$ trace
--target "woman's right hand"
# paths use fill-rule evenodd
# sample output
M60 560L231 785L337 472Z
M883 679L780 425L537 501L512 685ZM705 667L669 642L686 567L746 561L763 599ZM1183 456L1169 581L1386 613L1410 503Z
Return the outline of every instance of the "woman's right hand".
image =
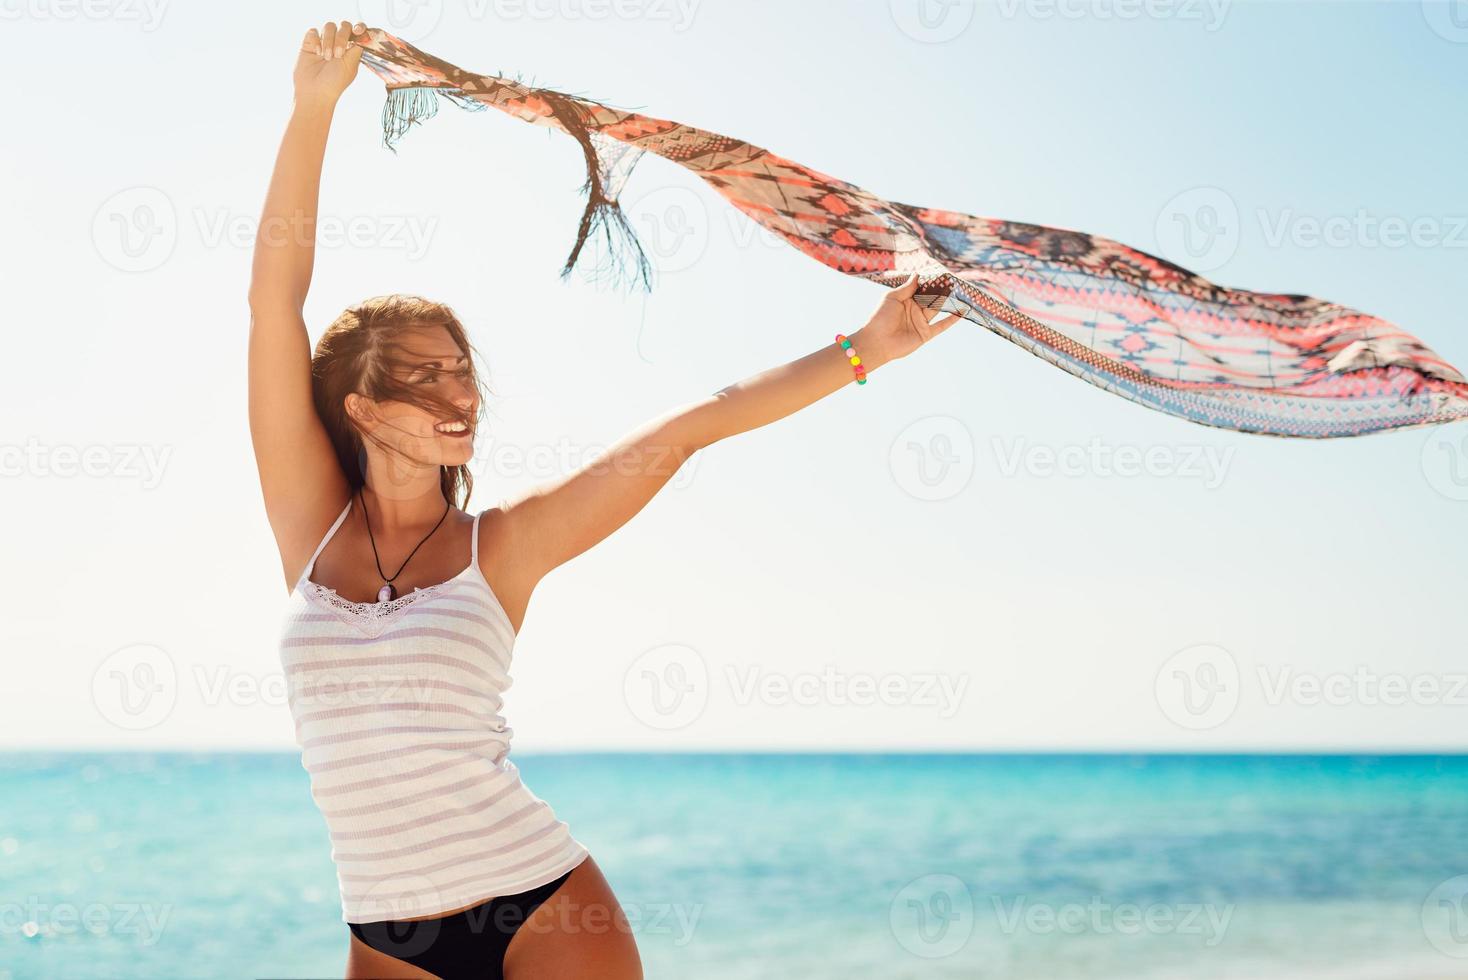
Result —
M363 50L354 39L365 36L366 26L343 21L339 24L327 22L319 31L314 28L308 31L302 43L293 75L296 100L331 107L355 77Z

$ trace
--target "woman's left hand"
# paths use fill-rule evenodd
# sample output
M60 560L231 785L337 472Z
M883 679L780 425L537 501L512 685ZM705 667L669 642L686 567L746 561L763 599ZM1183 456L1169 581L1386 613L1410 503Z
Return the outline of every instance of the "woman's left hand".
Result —
M961 318L960 313L949 314L933 322L928 321L936 312L925 308L913 300L918 284L917 274L913 273L904 283L888 291L868 322L851 339L856 350L865 363L868 359L878 364L903 357L911 353Z

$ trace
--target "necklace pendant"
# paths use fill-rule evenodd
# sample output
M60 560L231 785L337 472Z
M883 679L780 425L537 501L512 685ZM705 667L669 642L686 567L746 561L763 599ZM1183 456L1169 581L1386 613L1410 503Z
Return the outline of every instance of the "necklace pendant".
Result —
M383 585L379 591L378 598L378 602L386 602L396 597L396 593L392 584L388 583Z

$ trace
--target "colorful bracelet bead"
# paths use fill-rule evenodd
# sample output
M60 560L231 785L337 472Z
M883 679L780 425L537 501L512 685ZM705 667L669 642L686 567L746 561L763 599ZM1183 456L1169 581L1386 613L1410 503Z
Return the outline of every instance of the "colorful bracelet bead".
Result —
M839 333L835 337L836 341L847 355L849 362L852 365L857 384L866 384L866 369L857 353L853 348L851 342L844 334Z

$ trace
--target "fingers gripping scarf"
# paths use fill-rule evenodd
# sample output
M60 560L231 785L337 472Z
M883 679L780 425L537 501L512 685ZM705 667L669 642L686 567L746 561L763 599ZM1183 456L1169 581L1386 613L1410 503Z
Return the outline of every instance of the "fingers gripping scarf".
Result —
M1104 390L1180 418L1239 431L1298 437L1348 436L1468 418L1468 381L1427 346L1388 321L1310 296L1260 293L1222 287L1165 260L1096 235L892 202L739 140L495 76L468 73L375 28L363 44L365 62L389 87L383 127L389 147L414 124L435 114L440 95L471 110L492 107L528 122L562 129L581 144L587 164L587 204L563 277L575 266L588 239L601 234L617 270L648 286L648 262L616 202L632 168L646 151L673 161L702 178L731 204L805 254L838 271L892 287L914 272L920 275L919 301L927 308L954 311Z

